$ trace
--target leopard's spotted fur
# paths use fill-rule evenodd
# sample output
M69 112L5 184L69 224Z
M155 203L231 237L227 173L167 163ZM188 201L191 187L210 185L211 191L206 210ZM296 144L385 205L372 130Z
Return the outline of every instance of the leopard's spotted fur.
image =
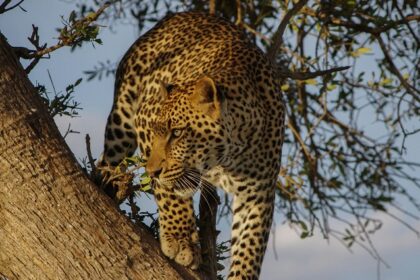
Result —
M275 186L279 170L284 126L284 109L278 83L273 68L265 56L236 26L220 18L193 12L187 12L166 17L133 44L120 63L116 76L114 105L107 122L104 160L114 165L139 147L147 162L146 170L157 182L154 191L159 210L161 248L166 255L181 264L195 268L199 265L198 239L191 196L199 187L201 180L220 187L233 195L232 253L229 279L258 279L272 221Z

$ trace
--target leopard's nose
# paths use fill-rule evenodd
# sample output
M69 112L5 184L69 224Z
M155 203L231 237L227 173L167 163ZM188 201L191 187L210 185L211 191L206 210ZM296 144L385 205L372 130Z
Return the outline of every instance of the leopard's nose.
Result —
M159 177L162 172L163 168L157 167L159 168L154 169L150 168L146 168L146 170L148 174L151 178L159 178Z

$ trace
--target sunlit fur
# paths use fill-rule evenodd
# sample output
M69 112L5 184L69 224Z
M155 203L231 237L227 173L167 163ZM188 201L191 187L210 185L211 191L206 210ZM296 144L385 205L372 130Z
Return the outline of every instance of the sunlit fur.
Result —
M200 264L200 248L192 198L192 194L199 189L204 191L212 186L219 187L233 196L231 208L233 215L231 238L231 264L227 279L258 279L270 231L273 214L276 180L279 173L285 114L277 73L265 55L253 44L242 30L233 24L220 18L196 12L187 12L168 16L136 41L124 56L118 68L116 76L114 104L108 119L105 136L104 162L115 165L139 148L143 156L147 161L146 170L153 178L153 191L159 210L160 242L163 253L180 264L196 270Z

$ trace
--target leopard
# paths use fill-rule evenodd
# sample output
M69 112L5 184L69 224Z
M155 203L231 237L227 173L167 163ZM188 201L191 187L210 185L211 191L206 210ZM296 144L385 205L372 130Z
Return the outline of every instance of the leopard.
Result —
M221 17L194 11L169 14L132 44L117 67L114 94L114 101L106 124L104 149L102 161L112 166L118 165L125 157L130 156L139 148L141 155L146 161L145 170L152 179L155 200L158 206L160 230L159 235L161 250L169 258L182 265L195 269L200 265L200 249L193 200L193 194L208 185L217 187L232 195L231 258L227 279L258 279L264 257L273 218L276 184L279 174L284 133L285 110L280 83L274 64L242 28Z

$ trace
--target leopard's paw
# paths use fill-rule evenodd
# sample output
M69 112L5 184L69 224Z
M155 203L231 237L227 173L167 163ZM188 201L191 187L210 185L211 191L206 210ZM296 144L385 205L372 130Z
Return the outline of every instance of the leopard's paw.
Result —
M179 250L179 246L178 241L173 237L164 235L166 236L160 236L160 243L162 252L168 257L168 258L173 259L177 256Z
M180 240L180 249L176 257L175 256L175 261L181 265L190 267L192 269L198 269L199 266L201 262L201 258L200 249L198 245L193 243L189 240Z
M161 248L164 254L171 259L174 259L177 263L192 269L197 269L201 262L201 256L199 247L197 243L193 243L189 238L176 238L172 236L161 236Z

